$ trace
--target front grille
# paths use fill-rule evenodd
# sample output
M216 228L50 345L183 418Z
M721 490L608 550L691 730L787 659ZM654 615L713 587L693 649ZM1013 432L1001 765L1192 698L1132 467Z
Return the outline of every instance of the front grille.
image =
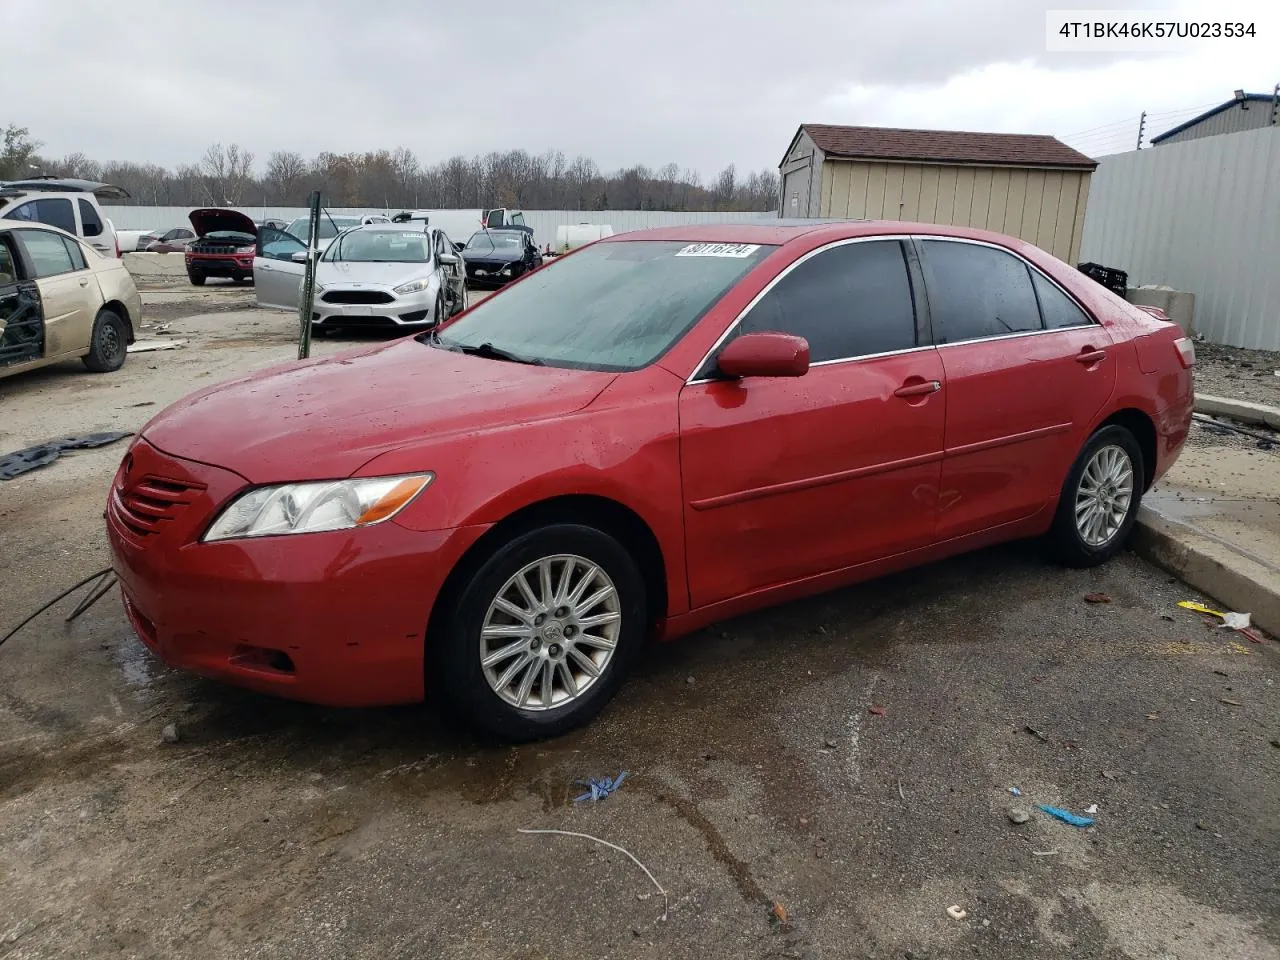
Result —
M388 293L380 291L350 290L333 290L324 292L321 298L324 302L339 304L384 304L393 302L393 297Z
M245 244L232 244L209 241L198 241L189 245L188 250L194 254L226 256L235 254L247 245Z
M160 533L166 523L172 522L181 511L193 502L194 494L204 489L203 485L149 476L145 476L112 492L111 503L115 519L137 539L143 539Z

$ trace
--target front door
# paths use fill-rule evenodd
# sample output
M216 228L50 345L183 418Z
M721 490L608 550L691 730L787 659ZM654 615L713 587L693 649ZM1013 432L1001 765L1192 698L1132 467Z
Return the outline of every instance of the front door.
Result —
M305 273L305 263L293 260L295 255L307 253L306 243L286 231L271 227L264 226L259 228L253 270L256 297L258 306L298 310L302 280Z
M0 231L0 370L13 365L39 360L44 356L44 327L39 292L34 280L25 279L22 262L11 235Z
M934 331L947 382L946 449L939 495L939 540L944 540L1030 517L1056 496L1095 419L1113 393L1117 369L1110 336L1063 291L1020 257L995 246L959 240L919 239Z
M946 397L938 351L919 339L904 247L897 239L842 242L802 258L752 306L728 339L746 332L778 331L804 337L810 345L812 367L805 376L793 379L717 379L714 353L680 397L681 456L690 594L694 608L927 545L933 538Z
M64 355L81 355L88 351L94 322L102 303L102 296L93 273L88 267L84 252L77 241L48 230L34 229L16 229L13 234L24 251L43 304L44 322L45 356L49 358Z

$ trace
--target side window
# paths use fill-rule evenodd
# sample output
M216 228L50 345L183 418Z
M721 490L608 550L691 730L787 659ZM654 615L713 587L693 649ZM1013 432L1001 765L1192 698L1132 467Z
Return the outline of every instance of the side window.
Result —
M79 270L87 269L87 264L83 250L78 242L67 237L60 238L66 247L74 269Z
M505 226L504 215L504 211L501 209L496 209L489 212L487 219L487 225L490 229L500 227Z
M1078 326L1090 325L1092 321L1070 297L1036 270L1032 270L1031 274L1046 329L1060 329Z
M511 223L520 226L525 226L525 219L523 213L516 213L511 216Z
M75 268L69 252L60 235L40 230L17 230L15 233L32 263L36 278L43 278L71 272Z
M901 244L897 241L850 242L815 255L788 273L751 310L738 326L737 335L754 332L783 332L807 339L812 363L885 353L916 347L915 319L910 281Z
M18 260L14 251L10 246L10 240L6 235L0 234L0 287L16 282L19 278Z
M101 235L103 231L103 223L94 206L87 199L79 198L77 199L84 236L93 237Z
M307 251L306 243L289 233L271 227L264 227L259 230L258 243L259 255L265 258L280 260L291 261L294 253Z
M929 303L936 343L953 343L1042 329L1038 305L1026 264L1013 255L993 248L969 243L925 239L919 243L924 250L929 290Z
M5 214L6 219L21 220L44 223L57 227L73 234L77 233L73 209L70 200L63 198L47 198L25 202Z

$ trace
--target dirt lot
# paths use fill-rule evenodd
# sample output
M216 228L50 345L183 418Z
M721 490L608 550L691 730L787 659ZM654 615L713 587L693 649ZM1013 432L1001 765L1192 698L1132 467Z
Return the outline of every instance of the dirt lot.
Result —
M1087 958L1280 960L1280 647L1247 643L1174 606L1194 593L1129 555L1090 573L1049 567L1033 545L1013 545L739 620L652 652L616 702L590 729L551 743L513 748L478 741L426 707L340 712L267 699L166 670L133 638L114 594L68 626L65 603L0 648L0 957L745 958ZM166 287L148 291L150 315L189 343L177 351L134 355L120 374L94 377L72 364L0 382L0 451L88 429L137 429L158 409L196 386L294 356L291 317L248 309L251 289ZM0 630L106 561L101 503L123 445L79 453L0 486ZM574 803L576 779L629 771L623 787L602 804ZM516 833L518 828L581 831L625 847L651 870L665 898L628 857L580 838ZM1079 830L1041 814L1035 803L1097 810L1095 827ZM161 742L168 723L180 727L180 743ZM1029 823L1011 823L1013 806L1031 811ZM345 344L319 340L319 354Z
M1280 352L1249 350L1197 342L1196 384L1199 392L1206 394L1280 406Z

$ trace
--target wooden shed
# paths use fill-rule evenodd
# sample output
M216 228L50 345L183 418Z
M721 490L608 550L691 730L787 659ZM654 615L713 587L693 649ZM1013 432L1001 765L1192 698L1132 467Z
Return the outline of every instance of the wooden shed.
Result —
M1098 163L1051 136L802 124L796 132L780 166L780 216L887 219L970 226L1013 235L1030 242L1073 265L1078 258L1091 173Z

